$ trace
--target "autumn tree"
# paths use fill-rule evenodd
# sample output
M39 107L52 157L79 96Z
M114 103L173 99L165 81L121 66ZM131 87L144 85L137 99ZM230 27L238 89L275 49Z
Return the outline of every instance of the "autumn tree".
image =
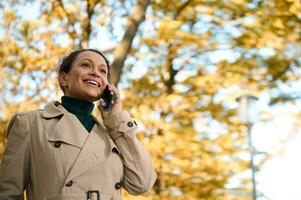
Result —
M295 81L300 77L296 70L300 65L300 2L296 1L251 2L247 1L233 1L225 3L190 1L181 2L175 1L159 1L153 4L154 13L152 19L148 21L147 30L137 50L141 55L135 62L143 66L139 61L143 60L149 67L144 76L133 81L127 92L128 105L137 105L134 114L146 124L144 132L148 133L146 139L150 144L151 152L157 152L156 161L159 177L154 192L163 199L175 198L196 199L231 199L227 185L233 176L249 168L248 159L242 157L241 154L248 152L246 137L246 127L241 124L235 114L235 98L243 92L258 94L278 89L281 84L288 84ZM238 192L247 194L251 186L249 181L242 179L240 187L235 188ZM278 100L279 96L272 96L272 102ZM282 26L279 30L279 22Z
M2 2L2 36L0 40L1 71L2 77L0 82L1 96L1 140L5 138L4 127L8 119L13 113L37 108L50 100L57 99L60 95L56 81L55 67L61 56L73 49L92 47L105 52L112 62L112 82L120 87L125 97L124 105L138 121L141 128L139 137L152 154L159 179L148 196L138 198L147 199L248 199L248 197L231 195L229 185L232 177L248 169L248 159L241 155L248 151L246 139L246 127L240 123L236 114L235 98L244 91L260 95L265 92L279 89L281 84L289 84L297 80L300 76L297 71L301 64L300 57L301 48L300 19L301 8L299 0L273 1L210 1L188 0L184 1L170 0L148 1L144 0L130 1L91 0L74 2L58 0L34 2ZM22 12L22 8L35 5L37 12L36 17L26 18ZM242 192L250 192L250 180L241 180L238 190ZM277 93L272 98L273 103L295 99L291 97L285 98ZM110 38L111 45L104 48L106 43L104 37ZM127 199L138 199L127 195Z

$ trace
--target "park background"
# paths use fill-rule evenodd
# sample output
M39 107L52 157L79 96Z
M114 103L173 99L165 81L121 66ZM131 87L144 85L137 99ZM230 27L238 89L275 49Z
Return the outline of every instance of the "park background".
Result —
M260 153L255 160L256 167L257 199L290 200L301 200L301 194L298 188L300 184L300 130L301 22L301 4L299 0L155 0L89 0L83 1L49 0L32 1L20 0L0 1L0 150L2 154L6 141L6 128L10 117L16 113L42 108L47 102L60 99L61 94L56 79L56 71L59 61L72 50L82 48L94 48L105 53L111 62L111 80L120 90L124 99L124 106L138 122L140 128L138 136L152 155L158 179L152 191L141 197L132 197L124 192L125 199L156 200L183 199L187 200L200 199L235 199L240 200L251 199L252 187L249 161L250 157L247 134L248 128L239 118L237 97L244 95L253 95L258 97L257 107L258 119L250 131L256 148Z

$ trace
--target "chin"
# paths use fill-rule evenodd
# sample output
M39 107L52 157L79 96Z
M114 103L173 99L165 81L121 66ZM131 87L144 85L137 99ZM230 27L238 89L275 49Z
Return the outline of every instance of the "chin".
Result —
M86 100L91 102L95 102L96 101L100 98L100 94L87 94L86 96Z
M88 101L93 102L94 102L98 100L100 98L92 98Z

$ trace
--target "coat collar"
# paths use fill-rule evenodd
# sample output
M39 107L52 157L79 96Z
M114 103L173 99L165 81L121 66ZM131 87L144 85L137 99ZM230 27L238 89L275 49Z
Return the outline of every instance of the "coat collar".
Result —
M42 112L42 116L47 119L54 118L62 115L68 112L62 105L60 102L56 101L54 102L52 102L47 104Z
M53 129L47 129L49 130L48 135L48 141L60 141L75 146L79 148L82 148L89 134L86 129L85 129L77 118L76 116L71 113L70 113L63 107L61 103L57 102L52 102L48 104L47 104L42 112L42 117L46 119L48 119L59 118L59 119L55 124ZM96 122L96 123L92 129L96 128L105 131L105 127L101 124L97 118L93 116ZM76 133L75 135L75 131L76 129Z
M59 117L62 115L66 114L66 113L70 114L63 106L60 102L56 101L55 101L48 103L44 108L44 110L42 112L42 116L47 119L49 119ZM104 124L100 121L94 116L93 115L94 121L95 119L96 124L102 126L105 130L105 128Z

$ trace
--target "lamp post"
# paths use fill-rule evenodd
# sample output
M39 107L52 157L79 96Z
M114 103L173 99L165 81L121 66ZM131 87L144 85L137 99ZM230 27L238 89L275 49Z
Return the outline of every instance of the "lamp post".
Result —
M253 126L257 119L256 103L258 99L258 98L252 95L243 95L239 97L235 100L239 103L239 115L242 123L243 123L247 126L248 138L249 147L251 155L250 161L250 165L252 176L252 194L253 200L256 200L257 195L256 190L256 180L255 176L256 172L256 167L254 163L255 149L253 146L251 134L252 125Z

